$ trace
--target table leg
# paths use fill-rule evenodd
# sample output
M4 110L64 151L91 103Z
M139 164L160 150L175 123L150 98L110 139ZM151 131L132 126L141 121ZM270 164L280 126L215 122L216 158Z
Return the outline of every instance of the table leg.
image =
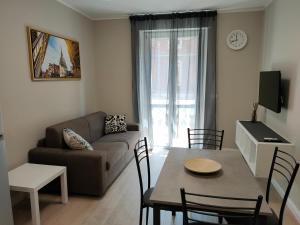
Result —
M62 203L66 204L68 201L68 193L67 182L67 178L66 171L60 176L61 190L61 195Z
M31 211L32 217L32 224L35 225L40 225L40 217L39 204L38 191L34 191L30 192Z
M154 206L153 209L153 225L160 225L160 207L156 206Z

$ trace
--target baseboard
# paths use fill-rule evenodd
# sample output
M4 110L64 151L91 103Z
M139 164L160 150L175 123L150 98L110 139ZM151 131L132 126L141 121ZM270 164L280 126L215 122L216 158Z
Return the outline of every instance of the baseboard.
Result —
M300 211L295 204L290 198L289 199L288 197L287 206L290 210L298 222L299 224L300 222ZM284 191L280 185L276 180L272 180L272 183L274 187L282 198L283 198L284 195Z

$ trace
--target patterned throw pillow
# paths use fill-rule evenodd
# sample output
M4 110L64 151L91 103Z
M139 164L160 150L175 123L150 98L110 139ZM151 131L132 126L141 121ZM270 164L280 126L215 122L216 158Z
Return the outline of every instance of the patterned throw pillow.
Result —
M63 136L66 143L71 149L76 150L94 150L92 146L83 138L78 134L72 130L68 128L64 128L63 131Z
M115 133L126 132L127 130L127 126L125 122L125 115L107 115L105 121L105 134Z

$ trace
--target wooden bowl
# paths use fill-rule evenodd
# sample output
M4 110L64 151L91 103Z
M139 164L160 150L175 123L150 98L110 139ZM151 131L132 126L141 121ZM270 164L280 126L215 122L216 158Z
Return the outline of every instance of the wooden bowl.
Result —
M184 163L184 167L188 170L196 173L200 173L205 174L214 173L218 171L222 168L221 164L213 160L205 158L198 157L193 159L187 160Z

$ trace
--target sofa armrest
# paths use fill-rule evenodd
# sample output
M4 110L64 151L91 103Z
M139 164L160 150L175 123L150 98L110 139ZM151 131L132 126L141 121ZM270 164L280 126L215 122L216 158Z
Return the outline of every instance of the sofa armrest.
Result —
M67 166L66 163L71 160L74 160L74 163L79 159L85 163L92 162L97 163L101 160L103 156L102 152L98 151L72 150L58 148L38 147L29 151L28 155L29 159L29 162L34 162L38 163L39 162L44 164L55 165L63 165Z
M68 180L69 192L74 193L86 194L93 195L101 196L104 192L103 187L103 181L105 168L106 156L104 152L98 151L93 151L71 150L55 148L38 147L34 149L30 150L28 154L29 162L33 163L66 166L67 168L67 174Z
M51 148L41 147L36 147L38 148L31 149L28 154L28 161L31 163L43 164L50 165L66 166L65 153L66 149Z
M138 123L127 123L127 131L139 131L140 130L139 125Z

